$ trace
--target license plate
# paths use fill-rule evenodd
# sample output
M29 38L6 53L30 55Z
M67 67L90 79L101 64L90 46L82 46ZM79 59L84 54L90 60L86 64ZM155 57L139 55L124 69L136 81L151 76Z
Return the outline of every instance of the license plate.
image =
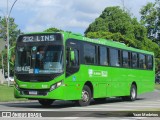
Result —
M29 91L29 95L37 95L37 91Z

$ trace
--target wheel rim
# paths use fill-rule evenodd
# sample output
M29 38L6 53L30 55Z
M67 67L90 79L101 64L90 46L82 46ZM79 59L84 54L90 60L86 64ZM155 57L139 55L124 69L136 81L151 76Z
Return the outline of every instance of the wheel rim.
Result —
M133 88L131 92L131 95L132 99L135 99L136 95L136 90Z
M88 102L89 100L89 93L87 91L83 90L82 93L82 101L84 102Z

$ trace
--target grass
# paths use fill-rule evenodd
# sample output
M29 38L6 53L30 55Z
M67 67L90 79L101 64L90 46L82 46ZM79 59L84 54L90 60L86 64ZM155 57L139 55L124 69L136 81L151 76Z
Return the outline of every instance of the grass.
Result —
M4 102L15 101L23 101L28 99L18 99L14 98L14 87L13 86L9 87L5 84L4 85L0 85L0 102Z

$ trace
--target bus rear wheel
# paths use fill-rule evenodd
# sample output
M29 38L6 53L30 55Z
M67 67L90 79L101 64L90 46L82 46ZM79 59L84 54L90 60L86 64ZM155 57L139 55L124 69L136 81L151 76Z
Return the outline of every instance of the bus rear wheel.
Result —
M42 99L37 101L39 101L39 102L42 106L46 106L46 107L51 105L54 101L55 100Z
M88 106L90 104L91 100L91 89L86 85L84 85L82 92L82 96L81 100L76 101L78 105L83 106Z
M137 97L137 89L135 85L133 84L132 83L130 91L130 95L128 96L123 96L122 99L124 100L131 101L135 101Z

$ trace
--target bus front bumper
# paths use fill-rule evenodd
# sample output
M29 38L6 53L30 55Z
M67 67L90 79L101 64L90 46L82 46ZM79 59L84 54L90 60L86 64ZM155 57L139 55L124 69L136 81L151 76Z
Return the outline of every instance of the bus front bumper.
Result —
M46 99L61 100L65 100L63 89L64 89L64 86L62 86L58 88L51 91L49 90L51 89L33 89L35 90L29 89L25 89L19 88L18 90L15 86L14 89L14 94L15 98L20 98L35 99Z

